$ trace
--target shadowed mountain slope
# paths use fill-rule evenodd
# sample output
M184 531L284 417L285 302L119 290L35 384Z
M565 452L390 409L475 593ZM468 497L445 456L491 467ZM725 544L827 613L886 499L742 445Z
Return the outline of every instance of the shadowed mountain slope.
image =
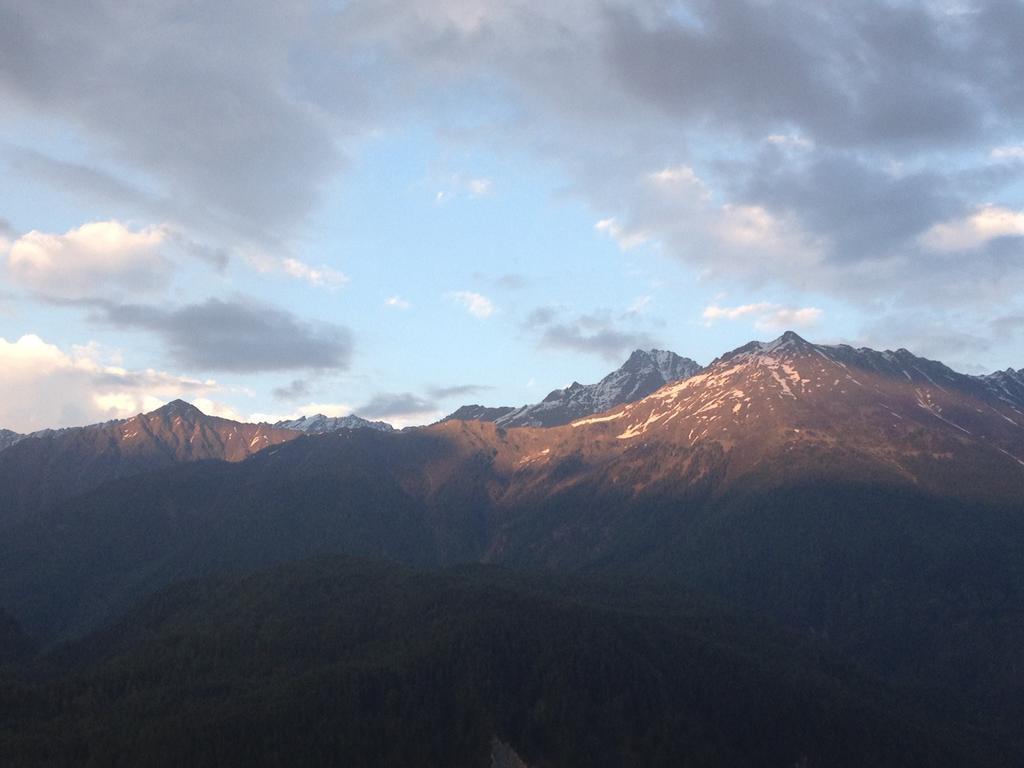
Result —
M152 412L123 420L82 427L36 433L0 453L0 529L64 499L100 486L107 481L178 463L215 459L233 462L242 460L268 446L297 438L299 433L262 424L246 424L204 414L197 408L181 400L176 400Z

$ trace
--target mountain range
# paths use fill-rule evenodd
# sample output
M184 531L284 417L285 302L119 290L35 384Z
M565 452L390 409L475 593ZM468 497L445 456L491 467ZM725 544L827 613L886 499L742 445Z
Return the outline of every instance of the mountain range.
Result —
M552 391L539 403L518 407L493 407L470 405L461 407L443 420L472 420L492 422L501 427L546 427L563 425L581 417L606 411L616 406L635 401L645 397L667 383L692 376L701 371L701 366L692 360L680 356L670 351L637 349L624 364L595 384L585 385L574 382L568 387Z
M278 429L287 429L309 434L322 434L337 431L343 429L357 429L364 428L385 431L392 431L393 427L385 422L367 420L355 415L348 415L340 417L329 417L323 414L315 414L311 416L302 416L296 419L278 421L273 426Z
M0 608L43 647L103 631L141 602L188 579L209 579L226 572L253 572L314 557L346 555L433 571L469 563L496 564L520 574L651 583L667 594L696 592L738 616L754 616L866 673L873 700L882 679L924 724L1024 755L1024 465L1024 375L1014 370L972 377L910 353L813 344L788 332L772 342L753 342L723 355L704 368L657 367L638 352L632 371L683 371L645 395L627 365L604 380L614 406L547 427L512 427L494 421L453 419L411 430L348 429L313 435L212 419L179 402L133 420L18 443L0 453L0 524ZM508 735L491 723L473 731L475 741ZM888 754L873 761L858 751L862 764L915 764ZM158 624L147 637L174 637L175 625ZM124 649L124 664L138 668L135 646ZM195 586L188 605L218 587ZM554 752L540 747L527 750L535 763ZM513 746L535 743L514 727ZM828 750L807 748L821 765ZM842 672L843 686L861 673ZM639 649L632 634L624 647Z

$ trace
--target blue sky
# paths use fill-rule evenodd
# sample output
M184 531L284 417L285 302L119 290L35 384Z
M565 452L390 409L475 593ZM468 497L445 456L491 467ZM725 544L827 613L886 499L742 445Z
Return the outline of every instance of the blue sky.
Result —
M429 422L467 402L510 406L538 400L554 387L597 380L639 347L667 348L704 363L732 347L791 328L814 340L911 349L972 373L1024 365L1023 142L1015 30L1024 30L1020 3L780 3L770 12L757 1L564 3L552 8L478 0L267 4L258 11L228 2L206 9L171 1L134 7L79 2L49 9L0 2L0 149L0 417L0 426L23 430L124 417L179 395L212 412L250 420L354 412L402 425Z

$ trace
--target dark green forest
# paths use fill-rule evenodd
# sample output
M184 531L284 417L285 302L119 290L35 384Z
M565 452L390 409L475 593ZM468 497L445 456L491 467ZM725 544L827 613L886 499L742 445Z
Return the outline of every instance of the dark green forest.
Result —
M834 656L756 620L738 618L703 600L636 580L590 579L519 573L479 565L429 572L342 558L324 558L246 575L215 577L168 587L97 633L4 668L0 700L0 762L6 765L206 765L487 766L493 737L509 743L530 766L885 766L992 765L1011 758L980 733L931 726L922 707Z

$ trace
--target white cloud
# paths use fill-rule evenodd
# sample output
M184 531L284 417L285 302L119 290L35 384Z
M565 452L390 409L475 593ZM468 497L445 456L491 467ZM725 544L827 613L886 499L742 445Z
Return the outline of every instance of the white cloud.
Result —
M292 257L281 258L258 251L253 251L246 254L246 260L256 271L266 274L281 273L306 282L313 286L334 289L350 283L350 278L342 272L324 265L314 267L302 261Z
M467 199L473 199L483 197L493 193L494 181L486 177L475 177L467 178L460 174L454 174L439 182L445 186L435 194L435 203L441 205L458 198Z
M646 311L653 300L653 296L648 295L636 297L627 310L627 314L641 314Z
M397 295L386 298L384 302L385 306L401 310L407 310L412 306L410 302Z
M665 168L649 175L650 180L664 187L678 187L686 189L689 193L696 193L698 198L705 201L711 199L711 192L705 183L690 166L680 165Z
M780 307L758 318L755 324L757 328L765 330L782 330L796 327L805 328L813 326L819 321L823 314L822 309L813 307L797 308Z
M39 294L56 298L78 298L116 291L151 291L165 287L172 265L161 251L169 236L165 227L152 227L134 231L117 221L90 222L61 234L50 234L33 230L9 243L7 248L6 269L12 280Z
M720 238L731 245L754 249L761 251L794 250L804 250L798 241L800 237L762 206L728 205L723 206L717 232Z
M1013 161L1024 160L1024 145L1009 145L997 147L992 149L990 155L993 160L1008 161Z
M282 268L288 275L305 281L315 286L333 288L339 287L350 282L350 278L343 273L327 266L313 267L303 262L293 258L286 258L281 261Z
M996 205L983 205L968 217L935 225L922 235L921 244L932 251L947 252L965 250L976 248L998 237L1013 236L1024 236L1024 211L1017 211Z
M111 363L111 358L96 344L76 346L67 351L33 334L26 334L13 342L0 337L0 390L5 394L0 400L0 426L24 432L50 427L77 425L130 416L157 408L172 399L180 397L205 404L204 412L227 413L227 408L207 397L223 389L214 381L184 377L151 369L132 371Z
M710 305L703 310L702 317L708 326L719 320L735 321L744 318L753 318L756 329L763 330L778 330L797 327L804 328L812 326L822 317L824 311L815 307L793 308L767 302L761 302L729 307L724 307L717 305Z
M494 313L495 309L493 304L489 298L481 294L469 291L457 291L449 294L450 298L456 302L464 306L469 313L475 317L481 319L485 319L489 317Z
M765 138L765 142L788 149L809 150L814 149L814 143L808 139L798 134L772 134Z
M474 178L467 181L467 187L470 194L475 197L483 196L488 194L492 191L493 185L492 179L484 178Z
M632 231L625 228L613 217L598 221L595 225L595 229L608 235L618 244L621 250L630 250L650 241L650 235L644 231Z
M703 310L702 317L709 323L722 319L729 320L735 320L748 316L752 314L761 313L771 310L775 305L767 303L758 303L754 304L749 304L732 307L723 307L716 305L710 305Z

